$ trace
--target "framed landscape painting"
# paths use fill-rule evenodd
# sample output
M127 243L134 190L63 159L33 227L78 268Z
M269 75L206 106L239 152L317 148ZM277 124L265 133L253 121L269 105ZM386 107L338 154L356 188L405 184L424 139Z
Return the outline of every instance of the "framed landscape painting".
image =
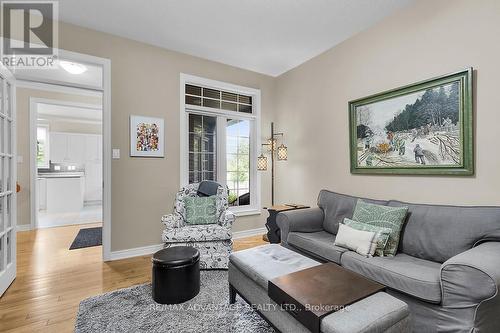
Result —
M130 156L135 157L164 157L164 121L162 118L144 117L142 116L130 115Z
M473 69L469 69L399 88L349 102L351 173L377 174L461 175L470 175L474 174L472 87L472 79Z

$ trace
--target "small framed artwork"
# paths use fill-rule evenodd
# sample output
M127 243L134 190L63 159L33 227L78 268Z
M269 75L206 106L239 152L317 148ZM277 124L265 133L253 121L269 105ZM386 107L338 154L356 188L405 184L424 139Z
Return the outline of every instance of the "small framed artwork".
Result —
M130 156L135 157L164 157L164 119L160 118L148 117L134 115L130 115Z
M398 174L421 175L458 175L465 176L474 174L472 81L473 69L469 69L424 81L349 102L351 172L362 174Z

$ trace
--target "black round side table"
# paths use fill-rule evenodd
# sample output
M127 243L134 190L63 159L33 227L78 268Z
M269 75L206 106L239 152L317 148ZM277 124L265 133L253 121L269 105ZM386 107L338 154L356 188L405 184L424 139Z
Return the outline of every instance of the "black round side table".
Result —
M196 296L199 292L200 288L199 251L193 247L181 246L161 249L153 255L152 262L152 297L155 302L162 304L176 304L184 302Z

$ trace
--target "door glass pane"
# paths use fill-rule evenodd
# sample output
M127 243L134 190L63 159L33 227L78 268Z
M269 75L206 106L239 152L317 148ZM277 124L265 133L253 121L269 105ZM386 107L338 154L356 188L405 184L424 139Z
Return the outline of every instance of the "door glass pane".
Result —
M227 185L229 188L229 203L233 206L241 206L250 204L250 192L249 188L250 180L250 120L245 120L227 119L226 130L226 152L227 174Z
M212 116L189 114L189 183L196 183L205 180L216 180L217 168L216 163L217 157L217 139L216 135L217 129L217 118Z
M4 175L5 185L6 191L10 191L11 189L11 180L10 182L11 174L11 158L4 158L5 177Z
M11 137L12 129L12 122L8 120L7 119L7 124L6 133L7 137L5 138L6 142L6 153L11 154L12 154L12 135Z
M0 114L5 113L4 110L3 99L4 101L3 96L4 91L3 89L5 82L6 81L2 78L0 78Z
M194 152L190 152L189 155L189 170L192 172L196 171L201 170L201 153Z
M12 92L11 91L11 86L8 82L7 85L7 93L5 97L6 101L6 106L5 104L6 109L6 113L9 117L12 116L12 108L10 104L11 100L10 101L10 96Z
M6 197L2 197L4 196L0 197L0 233L4 231L5 230L4 215L4 210Z
M12 222L12 213L11 209L12 205L12 194L9 194L5 199L5 222L4 220L5 228L7 229L13 225Z
M189 133L200 134L201 134L202 128L202 117L201 115L191 114L189 116Z
M4 139L5 123L4 119L1 115L0 117L0 153L5 153L5 137Z
M4 168L4 157L0 157L0 193L4 192L4 185L5 183L3 174Z
M7 245L6 243L7 257L6 266L12 262L12 246L10 246L10 242L12 241L12 230L7 233Z
M5 257L4 253L6 249L6 244L5 246L6 240L6 235L2 236L4 237L0 237L0 273L4 270L5 266L4 261L4 257Z

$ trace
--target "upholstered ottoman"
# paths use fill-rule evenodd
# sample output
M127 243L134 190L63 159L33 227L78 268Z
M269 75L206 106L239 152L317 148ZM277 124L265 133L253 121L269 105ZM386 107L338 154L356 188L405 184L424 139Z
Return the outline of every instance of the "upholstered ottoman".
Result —
M268 281L277 277L322 264L277 244L271 244L233 253L230 257L229 268L229 282L231 303L238 294L249 303L255 306L259 313L278 330L282 332L309 332L309 330L269 298L267 290L268 286ZM348 306L345 310L332 313L324 317L321 322L320 329L322 333L353 333L357 332L370 333L380 332L399 333L411 332L408 305L384 292L379 292Z

